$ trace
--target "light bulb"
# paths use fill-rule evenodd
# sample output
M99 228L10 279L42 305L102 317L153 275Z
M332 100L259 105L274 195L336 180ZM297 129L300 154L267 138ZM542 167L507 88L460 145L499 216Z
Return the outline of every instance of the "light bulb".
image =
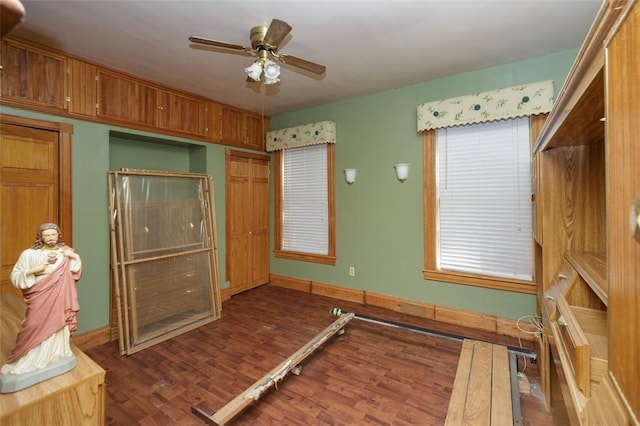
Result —
M280 68L278 64L271 60L267 59L264 64L264 68L265 84L273 84L279 82Z
M262 67L260 63L256 61L250 66L244 69L248 76L250 78L255 81L259 81L260 80L260 76L262 72Z

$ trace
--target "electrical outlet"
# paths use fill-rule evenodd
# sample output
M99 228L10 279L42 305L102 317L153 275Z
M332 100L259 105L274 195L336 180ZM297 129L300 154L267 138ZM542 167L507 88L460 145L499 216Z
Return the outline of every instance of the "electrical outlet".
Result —
M355 267L351 266L349 268L349 276L355 276Z

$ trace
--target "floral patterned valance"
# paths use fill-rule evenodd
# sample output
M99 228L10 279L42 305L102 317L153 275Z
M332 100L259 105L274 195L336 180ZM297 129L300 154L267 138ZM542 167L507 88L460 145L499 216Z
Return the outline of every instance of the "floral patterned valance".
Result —
M478 123L540 114L549 112L552 108L554 92L553 80L546 81L516 86L421 104L417 109L417 128L419 132L427 130L448 127Z
M322 121L309 124L271 131L267 133L266 142L266 150L269 152L288 148L292 148L317 144L332 143L336 143L336 127L334 122L330 121Z

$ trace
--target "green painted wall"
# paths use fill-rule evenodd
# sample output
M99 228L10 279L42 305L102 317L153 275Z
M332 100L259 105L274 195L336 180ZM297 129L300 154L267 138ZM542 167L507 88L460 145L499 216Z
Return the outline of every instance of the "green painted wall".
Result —
M272 118L272 129L323 120L333 120L337 123L336 172L337 265L330 266L271 258L271 269L273 273L377 292L512 318L535 312L535 297L493 290L423 280L421 135L416 132L416 108L418 103L552 78L558 91L578 51L568 51L557 54L441 79L409 87L326 105ZM78 286L81 309L78 317L80 334L109 324L110 306L109 271L110 259L109 246L107 172L121 167L162 169L210 173L214 181L220 277L225 277L225 269L224 146L177 138L0 106L0 113L73 124L73 244L83 260L83 276ZM395 178L392 164L409 161L411 169L408 181L401 185ZM351 167L358 168L357 182L350 187L345 182L341 170ZM356 267L356 277L348 277L348 266Z
M577 53L573 50L519 62L435 80L425 83L320 106L273 117L270 126L274 130L317 121L333 120L337 127L336 160L336 266L330 266L271 257L271 273L359 289L515 319L536 312L535 296L425 280L423 274L422 139L417 130L417 105L426 102L549 79L554 80L556 93L560 89ZM410 163L410 175L405 183L398 182L392 165L403 162ZM357 181L351 186L346 184L343 173L344 168L357 168ZM355 277L348 276L349 266L355 267Z

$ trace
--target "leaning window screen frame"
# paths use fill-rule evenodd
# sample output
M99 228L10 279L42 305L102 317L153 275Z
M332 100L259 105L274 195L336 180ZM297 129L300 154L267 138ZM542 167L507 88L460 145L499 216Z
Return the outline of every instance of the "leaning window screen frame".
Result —
M128 169L117 172L108 172L112 274L114 301L118 316L118 324L120 353L129 355L221 318L221 311L213 182L210 176L205 174Z
M274 167L275 171L275 243L274 256L276 257L335 265L335 221L334 144L319 144L303 147L280 150L275 153ZM304 231L305 221L309 219L304 209L312 208L311 214L312 218L325 223L318 223L315 230L325 229L326 235L326 241L317 232L307 235L303 232L299 234L293 234L299 231ZM288 205L285 199L289 189L296 191L298 196L311 197L306 206L300 206L304 210L297 210ZM297 161L307 161L305 151L311 158L326 154L326 164L324 168L312 167L307 167L303 164L290 163L293 157ZM323 203L314 205L313 191L317 191L319 198L324 199ZM316 207L327 208L325 212L313 211ZM301 192L297 191L296 184L304 185ZM292 158L287 158L287 153L292 154ZM308 249L309 244L317 248ZM294 177L297 172L299 180Z
M531 294L535 294L536 290L534 273L535 269L535 256L533 232L531 230L533 219L534 207L530 200L533 183L530 173L533 173L531 159L528 160L525 171L529 176L527 181L529 185L522 189L528 196L528 209L531 215L523 229L526 233L527 249L530 254L531 268L531 279L526 279L496 276L479 270L455 270L440 268L440 210L438 186L440 183L439 172L447 163L440 163L437 150L438 144L438 130L428 130L423 133L423 141L424 153L423 157L424 183L424 221L425 265L422 276L426 279L505 290L514 291ZM539 116L533 116L529 118L519 119L525 121L525 125L533 131L527 130L526 147L530 157L532 142L538 136L534 134L537 128L531 120ZM469 221L483 221L482 214L471 215ZM485 147L488 142L484 140ZM514 120L505 120L509 122Z

